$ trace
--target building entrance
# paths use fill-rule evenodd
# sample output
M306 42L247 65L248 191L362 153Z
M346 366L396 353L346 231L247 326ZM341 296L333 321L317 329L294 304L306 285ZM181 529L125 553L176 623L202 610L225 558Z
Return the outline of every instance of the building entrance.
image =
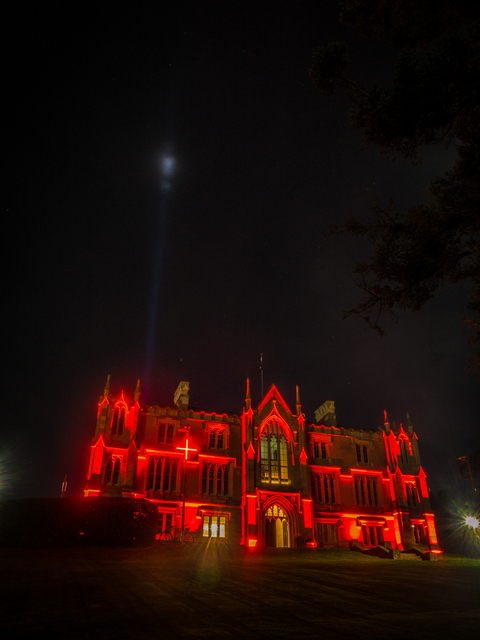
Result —
M265 544L269 547L290 547L290 531L288 519L285 512L278 505L274 504L267 511L265 515Z

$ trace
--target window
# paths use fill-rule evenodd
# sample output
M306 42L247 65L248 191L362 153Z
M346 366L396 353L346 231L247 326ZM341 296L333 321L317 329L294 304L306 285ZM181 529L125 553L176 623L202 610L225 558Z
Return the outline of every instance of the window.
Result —
M418 494L416 486L414 482L407 482L405 483L407 502L408 506L418 506L419 502Z
M203 537L218 538L226 538L226 516L207 516L203 515Z
M373 547L383 545L384 541L383 534L383 529L382 525L372 525L362 524L362 530L363 542L364 546L369 546Z
M312 492L314 500L318 504L331 504L335 503L335 485L334 481L335 475L334 473L328 473L312 472Z
M375 476L361 475L355 475L354 478L355 500L357 505L371 506L378 507L378 498L377 477Z
M202 494L207 495L227 496L229 488L229 468L228 464L204 462L202 466Z
M176 491L177 481L178 460L176 459L166 457L150 458L148 470L147 487L147 491L174 492Z
M333 546L338 544L337 523L326 523L316 522L316 530L317 546Z
M357 463L361 464L362 463L368 463L369 461L368 453L368 449L366 445L364 445L356 444L356 453Z
M401 438L400 441L400 452L401 462L406 466L409 462L409 448L407 440L405 438Z
M288 449L287 440L282 427L275 419L266 425L261 439L260 448L261 478L261 482L268 482L276 484L280 483L285 484L289 484L288 461Z
M209 435L209 448L223 449L225 440L225 428L216 428L210 430Z
M314 443L314 457L317 459L321 459L325 460L328 459L327 454L327 448L326 443L325 441L321 441L315 440Z
M172 423L160 422L158 426L158 443L163 444L173 444L174 428L174 424Z
M125 407L119 408L118 406L114 411L112 421L112 435L116 435L121 436L123 433L125 421Z
M117 456L111 456L108 461L106 470L105 479L105 484L110 485L117 485L119 478L121 463L121 457Z
M424 525L420 523L416 523L418 524L412 524L412 531L415 544L420 544L418 545L426 544L426 539Z

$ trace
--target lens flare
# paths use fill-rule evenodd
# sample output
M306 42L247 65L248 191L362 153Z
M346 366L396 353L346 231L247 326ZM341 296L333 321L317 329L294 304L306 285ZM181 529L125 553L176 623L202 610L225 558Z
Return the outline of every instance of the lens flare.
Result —
M477 518L472 516L466 516L465 519L465 524L475 529L479 528L479 522Z

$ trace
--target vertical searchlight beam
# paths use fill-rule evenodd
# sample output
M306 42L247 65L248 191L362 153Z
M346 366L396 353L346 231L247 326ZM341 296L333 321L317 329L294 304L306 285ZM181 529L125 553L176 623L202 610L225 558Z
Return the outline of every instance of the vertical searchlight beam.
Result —
M165 257L167 228L170 200L170 194L177 165L176 159L172 153L165 152L159 158L160 184L160 196L156 230L154 234L152 285L150 304L150 310L148 323L144 379L147 390L150 385L154 353L158 313L161 295L163 268Z

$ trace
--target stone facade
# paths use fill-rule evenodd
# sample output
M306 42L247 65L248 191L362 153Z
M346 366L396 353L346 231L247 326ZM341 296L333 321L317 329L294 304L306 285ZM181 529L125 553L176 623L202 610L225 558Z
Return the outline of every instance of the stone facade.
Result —
M155 503L159 511L158 537L181 531L182 521L194 537L251 546L348 546L354 541L365 547L385 546L400 550L414 548L438 550L434 520L429 501L426 478L420 462L417 437L408 419L408 427L391 428L386 415L383 430L361 431L337 426L334 402L328 401L315 412L316 424L307 424L302 411L297 387L295 413L291 411L274 385L257 408L252 407L248 380L245 406L241 416L205 412L189 407L189 382L180 382L172 407L141 404L139 384L131 401L123 394L112 396L108 382L98 406L97 424L93 441L84 496L118 496L146 498Z

